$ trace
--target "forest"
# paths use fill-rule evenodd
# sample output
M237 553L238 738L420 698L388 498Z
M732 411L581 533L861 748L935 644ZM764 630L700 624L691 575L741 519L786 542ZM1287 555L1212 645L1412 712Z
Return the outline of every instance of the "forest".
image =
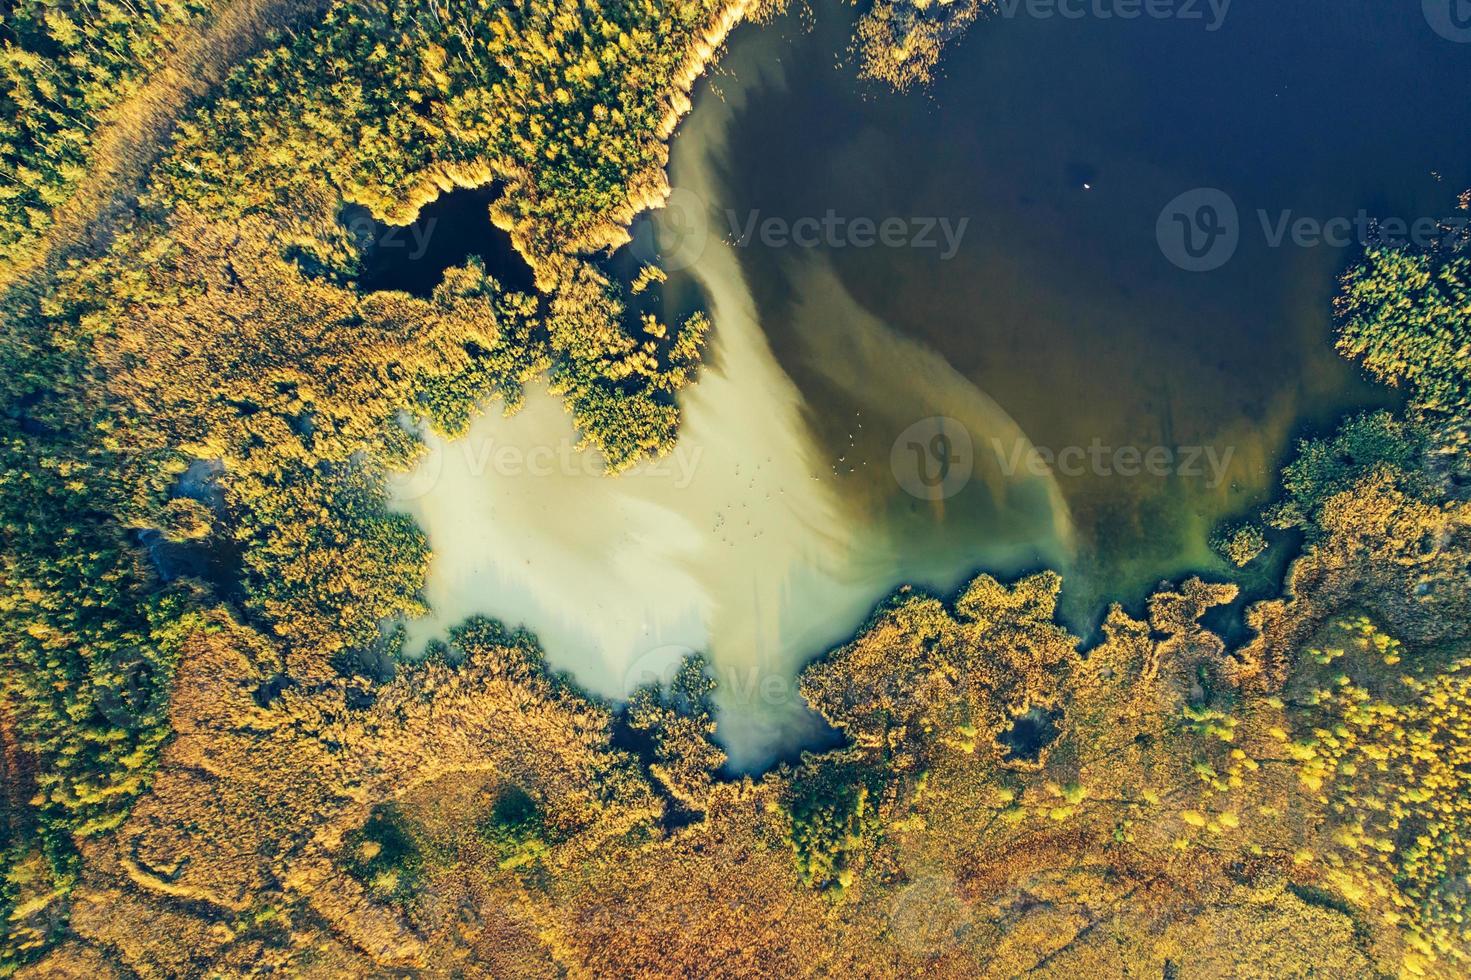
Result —
M1116 604L1088 642L1057 620L1058 574L976 578L953 597L902 588L800 678L801 695L843 741L752 777L726 773L710 698L714 683L699 657L620 707L549 671L535 637L484 618L464 622L424 660L402 658L396 620L419 613L430 549L412 519L386 509L384 479L423 453L416 422L454 437L481 411L515 411L527 383L545 376L611 474L671 449L712 322L701 312L669 324L633 312L656 267L625 284L598 260L667 195L668 141L696 83L734 26L775 12L749 0L337 0L273 28L179 119L140 182L72 237L55 234L115 128L144 111L148 78L224 14L208 4L21 0L4 11L0 81L0 400L0 977L693 975L1056 976L1464 976L1471 964L1471 262L1460 245L1365 249L1337 285L1338 352L1405 397L1403 408L1355 415L1291 453L1274 503L1216 534L1232 563L1256 562L1270 533L1302 538L1282 595L1248 607L1249 641L1233 646L1202 622L1239 594L1230 582L1162 582L1140 619ZM347 208L399 226L451 188L500 186L490 214L534 272L534 289L508 290L475 258L448 270L430 295L364 290ZM877 2L854 37L857 74L898 87L920 84L980 7Z

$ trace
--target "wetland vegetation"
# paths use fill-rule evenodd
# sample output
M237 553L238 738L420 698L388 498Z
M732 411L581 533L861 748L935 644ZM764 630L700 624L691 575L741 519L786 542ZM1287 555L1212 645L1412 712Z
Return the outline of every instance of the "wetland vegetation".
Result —
M1465 976L1471 956L1471 268L1457 224L1471 186L1470 50L1412 10L1350 10L1326 1L1232 12L1213 32L1182 21L1004 17L996 4L899 0L787 10L749 0L332 0L319 4L23 2L0 20L0 402L0 975L38 977L457 976ZM1235 256L1210 273L1182 270L1156 232L1166 203L1192 187L1223 189L1242 214ZM1254 236L1255 214L1351 215L1443 218L1434 240L1299 249ZM844 243L806 249L724 234L730 213L797 222L829 212L849 220ZM884 245L884 217L969 218L947 249Z

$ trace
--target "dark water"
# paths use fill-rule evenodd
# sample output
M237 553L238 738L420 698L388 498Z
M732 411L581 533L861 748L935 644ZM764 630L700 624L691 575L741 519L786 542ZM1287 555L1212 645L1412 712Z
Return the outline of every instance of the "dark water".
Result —
M1418 3L1237 2L1217 32L1187 21L995 18L977 23L948 50L941 77L927 90L902 94L858 81L845 56L853 14L845 5L821 4L811 32L792 20L739 31L721 70L699 94L688 128L699 129L700 114L735 108L725 146L710 148L719 199L708 202L712 235L734 241L756 219L903 218L911 235L929 218L967 223L952 257L936 246L861 247L832 239L812 249L754 238L736 249L769 342L808 403L808 418L854 506L889 522L921 522L930 528L913 546L981 553L982 522L969 520L967 490L942 507L902 492L889 472L890 452L901 429L921 417L926 376L907 377L913 403L876 371L871 386L833 383L850 314L824 309L811 288L814 261L831 269L851 302L899 334L927 346L1009 414L1034 445L1056 454L1075 446L1082 466L1053 469L1077 536L1064 595L1069 616L1089 620L1106 598L1137 600L1159 579L1192 570L1229 575L1205 544L1219 521L1250 513L1271 497L1283 455L1298 435L1329 429L1344 412L1393 402L1332 351L1331 296L1358 248L1270 242L1283 219L1445 218L1471 180L1471 44L1453 44L1429 29ZM1223 191L1238 211L1235 255L1213 271L1185 271L1171 262L1157 232L1167 203L1196 187ZM1168 473L1119 473L1139 464L1113 450L1169 450ZM976 456L1010 452L976 433ZM875 420L855 439L854 418Z
M1003 732L998 740L1007 750L1010 758L1036 762L1041 756L1042 751L1056 739L1059 733L1057 726L1062 713L1033 708L1017 718L1009 729Z
M509 234L493 226L488 209L500 193L495 186L450 191L424 207L411 226L392 226L373 220L364 208L351 208L342 219L359 244L362 267L359 284L364 291L399 290L427 298L442 279L445 269L464 264L469 257L478 256L504 289L531 292L534 282L530 268L511 244Z

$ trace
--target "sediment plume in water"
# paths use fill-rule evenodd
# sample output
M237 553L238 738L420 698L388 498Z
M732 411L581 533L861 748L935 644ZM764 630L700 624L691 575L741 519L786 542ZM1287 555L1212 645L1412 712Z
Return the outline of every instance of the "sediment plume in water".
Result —
M804 663L846 640L890 590L907 582L952 589L979 566L1004 567L1067 554L1067 518L1050 478L1000 473L988 452L975 453L973 479L949 501L920 501L905 491L902 467L890 451L901 430L929 416L956 418L974 438L1026 439L1004 412L934 353L894 333L858 308L819 259L792 267L811 325L810 352L834 390L848 393L868 426L843 466L814 438L805 401L766 343L735 249L710 235L689 269L705 291L714 327L706 369L683 397L680 438L670 455L609 478L595 449L581 449L568 412L543 386L532 386L519 412L507 417L491 405L462 439L448 442L426 431L430 452L415 471L390 481L392 503L419 521L434 553L424 594L432 614L407 625L409 653L473 613L488 615L535 632L553 668L565 669L592 692L619 701L640 683L666 678L686 652L706 653L717 681L717 735L736 770L756 770L815 738L821 727L796 694L795 677ZM709 161L720 145L727 114L718 104L695 114L675 145L675 177L687 200L712 201Z

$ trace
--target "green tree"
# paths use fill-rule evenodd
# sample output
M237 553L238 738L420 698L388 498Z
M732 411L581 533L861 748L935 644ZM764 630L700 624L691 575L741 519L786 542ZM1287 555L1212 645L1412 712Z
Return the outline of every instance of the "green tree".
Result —
M1339 325L1338 348L1345 356L1360 360L1369 371L1386 383L1407 388L1415 408L1434 413L1464 414L1471 405L1471 261L1458 251L1419 252L1373 245L1362 260L1345 275L1337 302Z

